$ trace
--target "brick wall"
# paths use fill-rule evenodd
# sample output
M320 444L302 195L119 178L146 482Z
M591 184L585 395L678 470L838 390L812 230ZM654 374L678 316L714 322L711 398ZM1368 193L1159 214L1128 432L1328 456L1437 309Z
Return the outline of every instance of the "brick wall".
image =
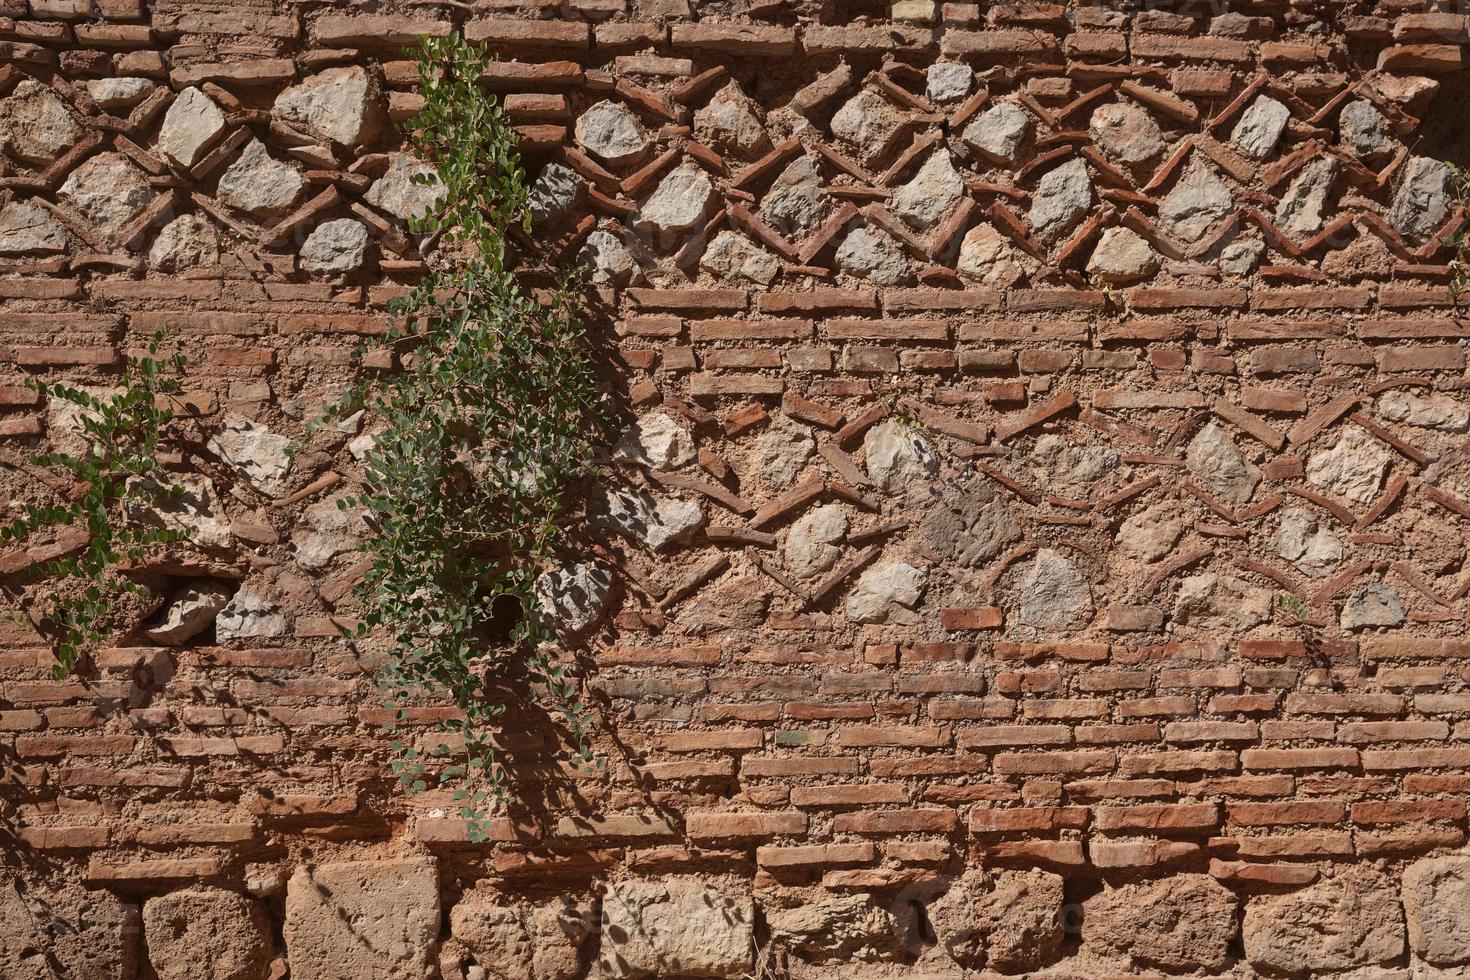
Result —
M187 481L207 543L138 570L153 598L119 611L121 639L80 676L49 680L50 653L27 624L0 632L0 932L0 977L185 978L732 976L777 966L793 977L1016 975L1462 976L1470 959L1464 891L1470 718L1466 325L1449 300L1453 241L1466 220L1443 162L1457 160L1467 19L1448 2L1085 5L609 2L337 5L266 0L0 0L0 461L9 501L39 501L60 490L20 463L39 446L76 441L75 422L21 385L29 377L107 389L125 356L165 326L191 359L182 411L202 448L164 461ZM309 436L304 425L352 379L354 346L385 329L384 305L423 274L425 258L403 220L425 202L393 126L414 112L416 73L401 45L459 28L502 56L486 77L520 129L538 220L524 252L589 268L607 371L636 424L589 504L590 593L560 596L564 622L588 622L579 651L604 767L571 767L559 721L529 700L514 707L503 742L519 804L473 845L446 791L406 799L393 791L370 647L349 645L362 524L334 506L357 483L371 418ZM0 556L10 601L37 589L34 563L77 545L62 538ZM407 737L428 746L445 707L414 708ZM201 630L169 630L182 601L210 605Z

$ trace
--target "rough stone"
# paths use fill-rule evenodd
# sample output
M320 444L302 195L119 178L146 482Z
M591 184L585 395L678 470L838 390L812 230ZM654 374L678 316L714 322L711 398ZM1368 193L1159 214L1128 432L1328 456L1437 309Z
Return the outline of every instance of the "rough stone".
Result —
M863 441L868 474L879 488L888 493L904 493L938 474L938 461L928 441L918 429L901 419L889 418L872 427L865 433Z
M1400 390L1391 390L1379 396L1376 409L1384 418L1420 427L1439 429L1452 432L1463 432L1470 427L1470 407L1446 394L1435 392L1423 396Z
M1290 894L1254 897L1247 902L1243 926L1244 951L1248 962L1258 969L1299 976L1387 964L1404 953L1405 939L1403 920L1393 886L1382 873L1365 866L1340 868L1336 876Z
M993 875L973 868L954 881L942 896L927 906L926 913L940 946L959 965L1012 973L1039 969L1058 955L1065 937L1063 914L1063 879L1057 874L1037 869L998 872Z
M845 510L838 504L823 504L794 521L787 535L784 552L787 567L796 578L803 579L815 577L835 565L842 552L841 545L844 541L849 527L849 521Z
M600 969L607 978L669 977L732 977L742 975L752 963L754 906L749 896L724 893L695 878L668 877L654 881L627 880L611 883L603 900Z
M892 202L892 210L911 224L921 229L930 227L942 218L948 215L965 194L965 186L947 150L940 149L931 155L910 181L900 187Z
M639 419L620 440L614 450L614 455L654 470L668 471L680 468L692 462L695 457L695 446L689 431L665 412L657 411L648 414Z
M140 910L107 891L86 889L56 873L18 888L13 877L0 880L0 975L9 980L55 980L59 977L135 980L142 960L139 945L142 928Z
M1196 435L1187 448L1186 461L1189 472L1204 483L1207 488L1228 502L1237 505L1243 505L1249 501L1262 478L1260 469L1248 461L1227 432L1216 424L1210 422Z
M1230 576L1211 572L1185 577L1181 582L1175 602L1173 617L1175 623L1206 629L1231 631L1248 629L1271 619L1273 598L1271 591Z
M420 218L432 211L445 197L447 190L437 179L434 168L408 153L397 152L390 155L388 168L369 188L364 197L368 203L404 221ZM428 177L436 179L434 185L426 186L414 182L415 177Z
M300 197L307 181L296 167L272 158L263 143L253 138L238 157L221 175L218 186L218 199L223 203L256 219L267 221L285 216Z
M0 101L0 144L7 155L26 163L41 165L49 163L79 140L84 132L72 112L57 94L48 87L30 78L23 78L9 96Z
M1297 176L1278 205L1275 215L1277 225L1285 232L1298 238L1306 238L1322 230L1330 191L1339 169L1338 161L1330 156L1310 162Z
M913 610L919 604L928 580L928 571L902 562L891 562L873 566L863 573L846 604L847 619L855 623L915 625L922 619Z
M1044 242L1054 242L1085 216L1093 201L1093 188L1086 164L1079 158L1075 158L1043 175L1037 186L1028 217L1038 238Z
M463 898L451 909L449 923L451 936L467 947L480 967L497 980L530 980L534 975L533 958L535 945L530 931L520 909L513 905L502 904L484 895L471 893Z
M285 903L284 937L292 980L422 980L429 975L440 928L440 913L437 866L433 858L330 863L299 868L288 881Z
M1422 959L1436 966L1449 966L1470 962L1470 918L1464 914L1470 906L1470 858L1461 854L1420 859L1405 869L1402 878L1402 896L1410 947Z
M835 895L788 908L766 908L765 916L772 942L808 962L819 963L834 961L842 963L883 961L896 958L903 950L893 912L867 893Z
M890 148L903 128L903 117L891 103L873 90L865 88L844 104L831 118L832 133L856 147L865 160L877 158Z
M530 911L529 922L530 930L535 942L535 949L532 956L532 974L536 980L576 980L584 975L583 951L588 939L596 929L597 920L592 907L579 904L568 898L558 898L535 907ZM516 980L510 976L505 980Z
M222 517L223 511L211 482L203 477L174 476L168 489L144 478L130 478L130 489L143 491L142 495L155 503L147 504L136 498L125 507L128 518L150 527L160 528L183 533L190 544L209 550L222 550L232 546L233 536L228 521Z
M1290 111L1285 105L1269 96L1262 94L1243 112L1233 129L1231 139L1246 157L1258 160L1266 158L1275 148L1290 117Z
M750 157L769 147L769 140L754 103L744 94L738 83L732 80L714 95L710 102L694 113L694 128L697 136L727 153L740 157Z
M287 620L277 604L250 590L242 588L215 617L215 638L221 641L236 639L269 638L285 635L287 628Z
M188 586L175 593L170 600L161 622L147 627L145 633L149 640L165 645L176 646L184 643L208 629L213 623L216 616L230 602L230 592L218 584L203 583L197 586Z
M653 193L642 205L633 219L634 226L647 235L669 235L693 230L704 221L716 197L713 182L702 168L693 164L683 164L666 175Z
M815 441L807 427L788 422L784 422L770 427L757 438L755 448L754 463L764 484L777 489L789 486L796 478L815 451Z
M815 163L803 154L789 163L773 182L761 204L760 213L778 232L794 238L813 228L823 220L831 207L832 201L824 188L821 175Z
M1171 877L1108 888L1084 902L1083 909L1083 938L1088 947L1108 953L1126 955L1141 966L1171 971L1220 970L1229 961L1231 944L1236 932L1237 901L1233 894L1207 874L1179 874Z
M362 511L348 511L339 505L344 498L338 495L312 505L304 511L305 526L292 536L293 556L297 562L307 568L320 569L327 567L338 554L357 549L360 543L358 531L370 533L370 529L364 520Z
M1231 242L1222 249L1219 262L1219 266L1222 272L1228 275L1247 276L1254 272L1265 251L1265 243L1258 239L1243 239Z
M878 285L891 286L904 282L911 274L911 264L902 247L891 235L881 229L861 225L850 232L834 254L837 267L848 274L866 279Z
M704 524L704 511L698 503L674 498L664 498L657 503L654 514L654 520L650 523L646 537L649 547L656 551L667 551L674 545L684 543Z
M957 271L963 277L973 279L983 285L1006 288L1016 285L1028 272L1030 260L1015 249L1008 239L987 222L976 226L968 231L961 242L957 262Z
M644 154L648 146L648 140L638 119L625 105L608 100L604 100L589 107L577 120L574 127L576 140L584 149L613 166L632 163Z
M115 77L89 80L86 84L87 95L101 108L110 112L129 109L141 101L154 90L155 85L150 79L139 77Z
M1172 550L1183 534L1184 526L1177 507L1168 503L1157 503L1128 517L1121 525L1115 539L1116 544L1124 555L1146 563L1156 562Z
M1074 563L1052 549L1043 548L1024 566L1016 585L1019 624L1042 630L1064 630L1082 627L1092 617L1093 606L1088 582Z
M1407 610L1400 595L1393 587L1381 582L1373 582L1352 591L1344 604L1341 616L1342 629L1350 630L1372 627L1389 627L1401 625L1406 618Z
M1277 530L1271 541L1275 553L1289 561L1300 571L1314 579L1326 576L1336 569L1344 554L1342 543L1329 527L1319 522L1310 511L1300 508L1282 510Z
M376 85L365 69L356 65L326 69L283 91L274 101L274 111L282 120L303 125L312 132L348 147L356 148L369 145L379 134L386 119Z
M225 130L226 124L224 113L214 101L197 88L190 86L179 93L165 114L159 134L159 147L166 158L183 168L192 167L215 143Z
M220 260L218 235L210 222L197 215L188 214L177 217L160 231L149 252L149 266L160 271L182 272L195 267L218 265Z
M1116 450L1106 446L1075 444L1056 434L1046 434L1037 439L1031 457L1048 484L1057 487L1073 487L1092 483L1114 471L1121 462L1121 456Z
M582 194L585 182L577 172L560 163L553 162L546 164L528 189L527 204L534 226L545 226L571 212Z
M930 64L926 71L926 95L932 102L943 103L955 101L968 95L973 84L974 76L973 68L963 63L940 63Z
M1386 120L1376 107L1367 99L1358 99L1345 105L1339 115L1339 129L1343 145L1361 156L1369 157L1391 150L1393 143L1388 134Z
M540 573L534 584L533 591L540 607L549 624L565 636L579 636L598 621L605 612L611 597L613 583L611 574L602 567L586 563L569 563Z
M1165 144L1161 130L1151 115L1141 107L1125 104L1113 103L1098 107L1091 116L1089 133L1093 141L1111 156L1129 165L1138 165L1152 160L1164 150Z
M1195 161L1183 176L1160 202L1158 213L1163 229L1187 244L1196 241L1233 207L1234 201L1230 191L1207 165Z
M109 151L90 158L73 170L60 189L60 197L72 205L106 237L111 238L125 228L152 201L154 194L143 173L122 154Z
M159 980L265 980L273 949L270 918L261 904L238 893L214 887L197 886L148 899L143 908L143 921L149 958Z
M0 209L0 255L13 256L29 254L53 254L66 251L68 238L66 230L49 211L25 201L12 201Z
M762 285L769 285L780 272L780 262L776 256L755 244L743 235L729 230L722 230L709 245L701 260L702 267L716 276L729 280L743 279Z
M635 488L601 489L590 501L592 513L597 521L656 551L684 541L703 524L703 511L697 504L672 498L657 500L645 491Z
M355 219L343 218L328 221L315 227L306 239L299 252L300 267L305 271L326 274L347 274L358 270L364 264L369 235L367 227Z
M1392 199L1388 219L1393 228L1403 235L1414 237L1425 237L1436 231L1449 215L1454 201L1451 185L1451 170L1444 162L1424 157L1411 157L1402 169L1397 188Z
M750 630L763 625L771 602L771 593L763 587L762 583L748 576L735 575L723 579L711 587L707 586L687 609L680 609L679 620L695 635L722 635L733 631Z
M1087 272L1107 282L1116 283L1132 282L1150 276L1158 270L1160 262L1158 255L1148 241L1129 228L1117 226L1104 231L1087 265Z
M1330 493L1361 504L1371 503L1378 495L1384 475L1389 467L1391 456L1374 437L1354 424L1343 428L1337 442L1331 448L1317 452L1308 458L1306 469L1306 480Z
M1010 166L1019 162L1020 153L1032 132L1035 120L1031 114L1015 103L1001 103L980 114L963 132L963 140L994 162Z
M617 235L602 229L596 229L589 234L578 254L578 261L588 271L592 282L600 284L625 285L629 282L637 266L632 254Z
M987 478L977 476L967 483L941 489L938 505L927 510L919 527L930 546L946 559L967 567L978 567L998 556L1003 549L1020 541L1023 535L1021 526L999 495L994 492Z
M209 439L208 448L260 490L271 495L279 494L286 486L294 445L293 440L275 433L268 428L238 414L226 414L220 429Z

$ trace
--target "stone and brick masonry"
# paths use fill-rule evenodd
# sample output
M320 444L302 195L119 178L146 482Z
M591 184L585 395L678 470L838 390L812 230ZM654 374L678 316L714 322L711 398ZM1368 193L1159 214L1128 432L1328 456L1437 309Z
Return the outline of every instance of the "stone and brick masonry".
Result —
M784 0L348 3L276 0L0 0L0 459L16 465L40 446L77 444L76 420L21 385L29 377L107 389L125 356L164 326L191 358L184 399L201 448L174 459L197 545L148 570L157 593L87 674L53 682L40 636L11 623L0 638L0 975L7 980L294 980L746 976L766 950L795 978L995 975L1442 978L1470 976L1470 679L1466 337L1448 294L1452 243L1466 221L1446 166L1464 146L1466 17L1450 0L1083 5ZM504 97L535 183L536 247L590 269L609 371L637 424L616 452L617 477L591 500L595 540L545 591L565 625L582 627L602 767L571 768L556 721L526 705L504 739L519 802L486 845L470 844L447 794L397 795L368 654L346 643L362 523L334 505L356 485L372 419L309 436L304 425L352 379L354 346L385 328L384 304L426 268L404 219L432 203L394 127L418 104L408 42L458 29L501 55L484 82ZM75 543L46 541L0 557L6 589L33 589L33 563ZM15 465L3 469L7 501L40 501L56 489ZM428 742L443 707L416 708L410 737Z

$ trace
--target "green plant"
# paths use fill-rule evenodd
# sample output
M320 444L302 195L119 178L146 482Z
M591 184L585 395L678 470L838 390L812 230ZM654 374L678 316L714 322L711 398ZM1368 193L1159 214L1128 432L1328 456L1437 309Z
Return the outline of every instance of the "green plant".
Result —
M428 754L395 736L393 769L409 793L425 790L432 778L451 785L473 840L484 839L486 810L507 800L506 783L492 741L507 708L499 685L516 676L540 687L565 714L580 756L590 760L584 710L576 685L556 656L556 635L540 614L533 584L566 543L570 490L588 471L603 410L572 280L563 276L549 295L537 298L521 287L508 259L508 230L530 230L525 175L514 149L517 140L498 102L477 83L487 64L484 52L457 36L422 41L418 57L424 107L408 126L418 152L436 171L414 178L421 186L442 186L442 203L413 224L413 232L439 235L433 271L407 295L392 302L385 344L402 357L403 369L363 381L327 418L365 408L382 426L365 461L363 492L342 501L343 508L363 507L376 533L365 546L372 564L358 590L366 613L358 635L383 634L390 647L380 679L400 725L413 696L446 693L464 716L441 724L447 738ZM446 757L435 773L425 764L434 756ZM494 625L509 618L514 624L499 633Z
M1461 295L1470 283L1470 265L1467 261L1467 254L1470 250L1470 222L1465 222L1447 243L1455 254L1450 263L1449 295L1452 302L1457 304ZM1470 171L1452 162L1446 162L1450 172L1451 191L1462 209L1470 214Z
M146 522L147 515L182 492L161 473L157 457L165 423L172 415L166 401L181 390L177 378L186 363L181 353L159 358L163 334L153 336L144 356L128 359L118 392L101 396L69 385L26 382L44 398L60 400L74 407L76 422L87 447L80 456L58 451L33 455L31 463L60 477L47 482L56 490L57 502L23 505L20 516L0 528L0 544L19 545L44 534L63 535L70 529L78 540L75 548L40 563L39 572L51 584L40 624L53 635L54 675L62 679L72 670L81 655L104 640L112 602L123 592L140 593L145 589L122 573L126 563L140 561L150 546L184 540L183 531Z
M1279 605L1300 622L1306 622L1308 618L1306 604L1294 594L1283 592L1278 595Z

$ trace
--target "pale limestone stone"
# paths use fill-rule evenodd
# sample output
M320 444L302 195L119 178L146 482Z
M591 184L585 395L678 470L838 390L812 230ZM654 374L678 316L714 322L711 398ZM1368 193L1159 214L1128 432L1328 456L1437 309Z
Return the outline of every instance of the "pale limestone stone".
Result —
M262 904L237 893L216 887L197 886L148 899L143 908L143 921L149 960L159 980L265 980L273 949L270 918Z
M1354 152L1362 156L1369 157L1392 149L1392 141L1388 134L1386 120L1373 103L1365 99L1357 99L1344 106L1338 118L1341 142Z
M585 182L577 172L560 163L551 162L544 167L528 189L527 206L534 225L543 226L551 223L571 212L582 194Z
M1189 444L1186 454L1186 462L1190 473L1202 481L1208 489L1231 504L1242 505L1249 501L1262 478L1261 470L1246 459L1227 432L1212 422L1204 427Z
M846 614L849 621L856 623L914 625L922 620L913 610L920 602L928 580L928 571L902 562L891 562L873 566L864 572L846 603Z
M1280 102L1262 93L1242 114L1232 131L1231 139L1245 156L1257 160L1265 159L1275 148L1290 117L1290 110Z
M1184 524L1177 507L1167 503L1157 503L1127 518L1120 527L1115 539L1121 553L1146 563L1156 562L1170 552L1183 534Z
M0 209L0 255L13 256L32 254L39 255L54 254L67 251L68 235L63 225L48 211L26 201L12 201Z
M1150 276L1159 269L1160 258L1148 241L1130 229L1122 226L1114 226L1104 231L1087 265L1088 272L1107 282L1118 283L1132 282Z
M211 550L222 550L230 547L234 539L213 485L206 477L173 477L167 488L145 478L137 477L129 479L130 492L142 491L142 495L155 503L144 504L140 501L129 504L125 512L130 520L149 526L182 533L190 545Z
M902 420L890 418L872 427L865 433L863 441L868 474L879 488L888 493L904 493L925 483L938 473L938 461L928 441L918 429Z
M1112 103L1097 107L1090 118L1089 133L1094 142L1110 155L1129 165L1142 164L1155 158L1164 150L1165 144L1161 130L1150 114L1142 108L1130 104Z
M1031 114L1015 103L1001 103L980 114L963 132L963 140L992 161L1009 166L1018 163L1021 150L1032 133L1035 120Z
M1389 223L1402 235L1419 238L1425 237L1436 231L1449 215L1454 202L1451 171L1444 162L1424 157L1411 157L1401 171L1388 216Z
M299 252L300 267L305 271L333 275L350 273L359 270L364 263L369 236L367 227L355 219L343 218L329 221L315 227L306 239Z
M1091 617L1094 609L1087 581L1075 564L1054 550L1044 547L1024 567L1017 582L1017 619L1020 624L1043 630L1063 630L1081 628Z
M885 286L899 285L910 277L911 264L902 247L891 235L881 229L861 225L851 230L834 255L837 267L848 274Z
M437 865L432 857L396 860L342 862L300 867L288 881L283 932L292 980L422 980L430 974L433 952L441 929Z
M198 215L184 214L174 219L160 231L149 251L149 266L162 271L178 272L201 266L217 266L220 259L218 235L210 222Z
M963 277L972 279L983 285L1005 288L1016 285L1034 264L1014 247L1008 239L987 222L970 229L961 242L957 263L957 271Z
M9 96L0 101L0 142L6 154L20 161L38 166L48 164L82 138L83 131L72 112L57 94L48 87L30 78L23 78Z
M215 617L216 638L221 641L256 638L270 638L284 635L287 629L287 621L279 606L255 592L242 588Z
M926 74L926 94L931 101L942 103L955 101L968 95L973 84L974 74L973 70L968 64L935 62L927 67Z
M1211 630L1231 631L1248 629L1269 620L1272 612L1272 592L1239 579L1211 572L1185 577L1180 584L1173 615L1175 623Z
M903 118L894 105L873 90L864 88L838 109L831 119L832 133L856 147L865 160L879 157L892 146L903 127Z
M297 167L274 159L259 140L252 139L238 157L221 175L218 186L218 198L222 203L262 221L269 221L285 216L306 188L306 180Z
M225 608L231 598L229 592L218 584L202 583L197 586L189 586L175 593L170 599L161 621L144 628L145 635L153 642L172 646L181 645L209 628L219 612Z
M754 906L749 896L726 893L694 878L665 877L654 881L625 880L612 883L603 899L600 969L605 978L682 977L739 977L752 963Z
M153 199L155 195L144 174L122 154L109 151L90 158L75 169L60 188L59 196L78 210L104 237L112 238L128 226Z
M167 159L183 168L191 167L200 160L224 132L226 125L224 113L212 99L197 88L190 86L179 93L165 114L159 133L159 148Z
M268 428L238 414L226 414L220 429L209 439L208 448L258 488L268 494L277 495L285 488L294 449L293 440L275 433Z
M790 422L783 421L771 426L757 438L753 462L764 485L777 489L791 485L815 451L815 441L806 427Z
M761 285L769 285L780 272L780 261L775 255L752 242L742 234L723 229L708 246L701 260L701 266L713 274L727 280L746 280Z
M929 157L910 181L900 187L892 202L892 210L911 224L922 229L929 228L951 212L965 194L965 186L947 150L940 149Z
M1087 168L1082 159L1075 158L1042 175L1033 198L1028 217L1036 234L1041 241L1049 243L1057 240L1085 216L1093 201L1093 188Z
M699 165L683 164L667 174L632 219L635 227L647 235L667 235L689 231L700 225L706 218L715 200L715 188L709 176Z
M649 144L641 124L636 116L623 104L604 99L589 107L577 120L574 128L576 140L584 149L613 166L632 163L644 154Z
M695 446L689 431L664 411L650 413L642 417L615 446L615 456L655 470L668 471L683 467L695 459Z
M1311 162L1297 175L1278 205L1275 216L1278 227L1299 239L1306 238L1322 230L1328 197L1339 168L1336 158L1326 157Z
M695 133L702 139L727 153L740 157L751 157L768 148L770 142L755 105L743 92L737 82L732 80L716 93L708 103L694 114Z
M101 108L110 112L129 109L141 101L154 90L155 84L151 79L140 77L116 77L90 80L86 83L87 94Z
M632 254L617 235L602 229L596 229L589 234L578 254L578 260L589 273L592 282L601 284L626 285L637 267Z
M832 205L832 200L825 190L821 175L816 165L809 157L802 155L793 160L776 178L761 203L760 213L779 233L795 238L817 226L826 216Z
M1160 202L1159 217L1164 229L1187 244L1197 241L1221 218L1225 216L1234 205L1233 196L1208 165L1195 161L1183 176Z
M434 168L408 153L396 152L390 155L388 168L369 188L363 198L369 203L404 221L421 218L435 209L444 198L448 190L438 180ZM415 182L415 178L429 178L435 182L427 186Z
M847 514L841 506L836 504L825 504L814 509L793 522L786 540L784 552L787 566L795 577L802 579L812 578L831 568L842 554L840 545L844 542L849 526Z
M552 627L565 636L579 636L598 621L606 611L612 592L613 581L610 573L604 568L588 563L567 563L541 573L534 582L533 592L541 614Z
M1299 570L1311 577L1320 578L1334 571L1343 558L1344 550L1340 540L1325 523L1318 521L1311 511L1301 508L1291 508L1283 511L1271 545L1276 553L1290 562Z
M1402 625L1407 615L1407 610L1397 590L1385 583L1373 582L1352 591L1343 606L1340 622L1343 630L1352 630L1370 627L1392 627Z
M1402 390L1389 390L1378 397L1377 408L1380 415L1387 419L1425 428L1431 428L1454 432L1463 432L1470 427L1470 406L1446 394L1435 392L1423 396Z
M356 65L326 69L283 91L275 100L274 111L282 120L303 125L312 132L348 147L358 148L368 145L379 135L386 118L376 84L364 68Z
M1316 452L1307 459L1306 472L1308 482L1330 493L1360 504L1370 504L1377 496L1391 459L1389 453L1373 436L1355 425L1349 425L1342 429L1337 441L1331 448Z

